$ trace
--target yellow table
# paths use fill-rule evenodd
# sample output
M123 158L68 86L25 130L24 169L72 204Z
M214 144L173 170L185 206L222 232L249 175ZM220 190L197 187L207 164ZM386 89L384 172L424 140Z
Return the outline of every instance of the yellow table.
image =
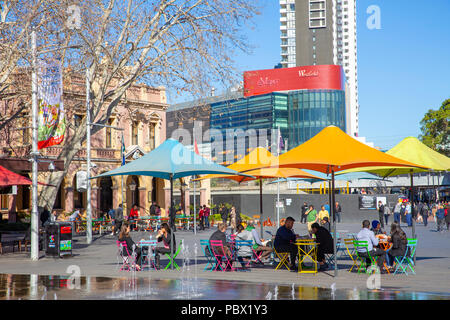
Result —
M301 239L303 240L298 240L294 243L297 245L298 249L299 258L298 267L298 273L312 273L317 274L317 263L318 265L317 256L317 248L319 244L312 239L309 240L305 240ZM314 269L312 270L304 270L302 263L306 260L304 259L308 258L312 261L314 265Z

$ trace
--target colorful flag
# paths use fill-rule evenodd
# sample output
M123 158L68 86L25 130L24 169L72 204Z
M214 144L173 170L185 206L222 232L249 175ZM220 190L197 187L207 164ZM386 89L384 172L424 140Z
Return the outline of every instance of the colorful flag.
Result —
M123 133L122 134L122 138L121 153L122 161L122 165L125 165L125 147Z
M64 137L66 125L65 122L65 115L62 98L63 89L61 64L60 60L54 59L48 60L41 60L38 69L38 150L62 143Z

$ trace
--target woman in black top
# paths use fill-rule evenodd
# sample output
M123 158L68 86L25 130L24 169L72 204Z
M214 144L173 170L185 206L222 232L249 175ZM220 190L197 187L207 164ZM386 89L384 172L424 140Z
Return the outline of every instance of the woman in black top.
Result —
M403 231L398 223L395 222L391 224L391 231L390 242L392 242L392 247L389 249L388 254L388 262L392 267L394 260L395 262L395 257L401 257L405 254L407 246L407 237L404 231Z
M126 221L122 224L121 230L119 236L119 241L125 241L126 243L126 249L124 246L123 251L123 255L126 256L130 255L131 256L133 252L133 247L134 245L136 256L136 266L137 270L141 270L141 248L137 246L130 236L129 234L131 230L130 229L130 223Z
M175 254L176 250L176 244L175 237L174 233L172 236L172 231L167 223L162 223L161 225L161 229L158 231L157 236L157 241L159 242L163 242L164 247L156 247L155 252L156 268L159 269L160 267L160 254L170 253L171 251L171 243L173 238L173 251Z

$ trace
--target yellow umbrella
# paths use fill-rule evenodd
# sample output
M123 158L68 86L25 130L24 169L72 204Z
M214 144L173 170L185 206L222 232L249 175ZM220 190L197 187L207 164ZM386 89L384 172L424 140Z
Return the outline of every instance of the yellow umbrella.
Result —
M434 171L446 171L450 169L450 158L447 157L433 150L414 137L407 137L391 149L386 152L386 154L408 161L409 161L430 169L418 168L392 167L386 167L382 166L376 167L365 167L346 170L345 172L358 172L362 171L376 174L384 178L390 176L409 174L411 183L411 205L414 210L414 190L413 173L429 171L427 170L431 169ZM413 218L412 223L412 234L415 238L415 221Z
M334 176L335 172L359 167L380 166L392 166L413 168L416 167L426 168L426 167L397 158L370 147L360 142L348 135L340 129L334 126L330 126L325 128L315 136L304 143L278 157L278 167L291 167L314 170L328 174L331 173L332 179L332 183L331 188L332 192L332 203L335 204L335 197ZM335 206L330 204L332 211L334 230L336 239L335 216ZM337 262L335 259L335 275L337 275ZM336 243L334 250L336 254Z
M244 173L253 177L234 175L223 175L215 174L207 175L195 180L201 180L215 178L222 178L231 179L238 182L249 181L259 179L260 191L260 210L261 232L262 237L262 219L263 215L262 198L262 179L271 178L284 178L293 177L298 178L323 179L299 169L295 168L260 168L262 167L277 164L278 158L273 156L269 151L262 147L258 147L238 161L228 166L227 168L237 171L241 173L245 171Z

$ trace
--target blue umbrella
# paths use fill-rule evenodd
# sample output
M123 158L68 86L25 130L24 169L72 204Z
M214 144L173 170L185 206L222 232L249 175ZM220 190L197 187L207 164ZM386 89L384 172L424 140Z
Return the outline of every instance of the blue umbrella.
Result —
M176 179L188 176L203 174L215 174L246 175L220 165L204 158L183 146L180 142L174 139L168 139L150 152L138 159L110 171L91 178L92 179L108 176L129 175L137 175L150 176L170 180L170 224L173 231L175 226L175 212L173 209L173 179ZM171 254L173 260L173 241L171 241Z

